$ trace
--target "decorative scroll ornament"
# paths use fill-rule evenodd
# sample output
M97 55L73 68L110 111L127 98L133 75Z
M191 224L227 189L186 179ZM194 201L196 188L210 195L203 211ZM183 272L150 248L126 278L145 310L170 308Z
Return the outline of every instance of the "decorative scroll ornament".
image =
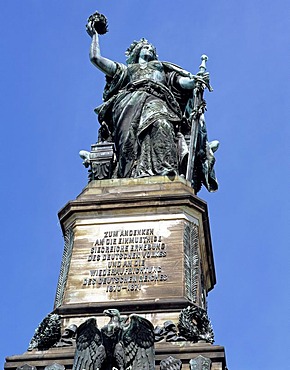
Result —
M210 321L205 310L197 306L192 305L182 310L179 317L179 321L178 325L179 333L187 339L193 342L204 341L210 343L214 343L214 334L212 326Z
M110 321L101 330L97 328L96 320L92 318L81 324L77 331L75 359L74 359L73 370L94 369L110 370L114 368L120 370L124 370L128 368L132 370L137 370L141 369L148 370L155 370L154 351L154 329L151 323L147 320L137 315L133 314L125 318L121 317L119 311L115 309L104 310L105 315L110 317Z
M54 313L49 313L43 320L39 325L35 331L35 333L30 342L28 349L28 351L35 350L46 350L50 348L60 339L61 335L61 325L60 316Z

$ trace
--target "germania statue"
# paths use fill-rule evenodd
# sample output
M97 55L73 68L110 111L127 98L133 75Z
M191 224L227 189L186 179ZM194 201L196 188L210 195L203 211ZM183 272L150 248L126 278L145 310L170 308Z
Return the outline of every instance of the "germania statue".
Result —
M81 151L80 155L84 160L84 165L89 168L89 180L108 178L137 178L151 176L183 176L190 181L194 190L198 192L203 184L209 191L215 191L218 187L213 166L215 162L214 153L218 146L218 141L208 142L204 116L206 105L202 92L207 88L211 90L205 64L207 57L203 56L199 72L194 75L171 63L159 61L155 47L143 38L138 41L134 41L126 51L126 65L111 60L102 56L100 52L99 35L107 32L107 20L103 15L96 13L89 17L87 25L87 32L92 38L90 53L90 61L106 75L106 83L103 94L103 104L95 109L100 123L98 143L93 145L91 152Z

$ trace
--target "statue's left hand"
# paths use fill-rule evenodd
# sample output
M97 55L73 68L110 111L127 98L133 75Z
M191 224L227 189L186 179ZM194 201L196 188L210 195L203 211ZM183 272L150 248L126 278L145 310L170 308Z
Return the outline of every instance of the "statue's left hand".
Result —
M196 75L191 74L187 76L189 77L180 77L179 79L179 83L182 88L186 89L191 90L197 87L198 85L201 86L207 87L211 92L212 90L212 89L209 83L209 77L208 73L204 74Z
M206 73L194 75L190 75L194 78L195 82L195 84L200 83L198 84L202 84L204 88L206 87L210 91L212 91L213 90L211 86L210 85L209 74L207 71Z

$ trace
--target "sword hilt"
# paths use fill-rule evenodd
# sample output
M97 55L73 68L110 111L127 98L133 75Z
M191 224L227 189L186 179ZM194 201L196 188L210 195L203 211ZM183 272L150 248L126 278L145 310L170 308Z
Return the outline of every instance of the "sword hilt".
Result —
M203 54L201 57L201 61L202 61L199 67L199 73L198 71L197 75L203 75L206 71L207 67L206 69L206 63L208 59L207 55Z

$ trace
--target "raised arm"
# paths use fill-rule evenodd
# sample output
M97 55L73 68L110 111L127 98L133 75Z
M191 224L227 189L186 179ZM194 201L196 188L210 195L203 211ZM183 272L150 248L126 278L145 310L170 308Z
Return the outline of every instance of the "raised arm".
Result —
M94 15L89 18L89 20L87 26L87 30L88 34L92 37L92 40L90 50L90 59L93 64L104 73L109 76L113 76L115 74L117 67L116 63L108 59L101 56L99 42L99 36L96 30L95 23L94 25L95 20L93 17Z
M90 50L90 59L93 64L104 73L109 76L113 76L115 74L116 70L117 67L115 62L114 62L109 59L102 57L100 53L99 40L98 34L95 32L93 35Z

